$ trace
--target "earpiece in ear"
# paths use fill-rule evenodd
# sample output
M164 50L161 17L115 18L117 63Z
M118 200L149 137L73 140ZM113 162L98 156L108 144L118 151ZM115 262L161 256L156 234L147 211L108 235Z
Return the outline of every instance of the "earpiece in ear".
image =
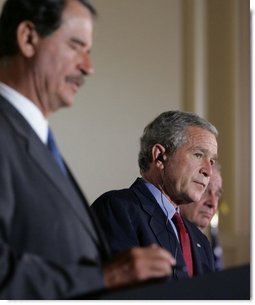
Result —
M162 161L160 162L164 162L164 159L162 154L159 154L158 158L157 156L157 160Z

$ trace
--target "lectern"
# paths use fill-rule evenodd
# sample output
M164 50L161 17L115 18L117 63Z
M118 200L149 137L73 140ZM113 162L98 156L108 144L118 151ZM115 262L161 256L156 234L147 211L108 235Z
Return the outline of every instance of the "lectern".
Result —
M222 271L195 277L191 279L180 280L176 281L170 280L166 280L152 281L128 288L109 291L99 292L98 294L94 295L79 297L76 299L89 299L112 300L248 300L251 298L250 293L250 264L228 269Z

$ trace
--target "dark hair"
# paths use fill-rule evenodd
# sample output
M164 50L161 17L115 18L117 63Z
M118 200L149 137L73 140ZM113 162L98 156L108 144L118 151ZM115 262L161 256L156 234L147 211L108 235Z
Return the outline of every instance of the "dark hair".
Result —
M16 35L17 28L20 23L25 20L31 21L35 26L36 31L43 37L50 35L53 32L58 29L62 21L62 14L68 0L6 0L3 6L0 21L0 57L9 56L16 54L18 50ZM88 0L71 0L73 1L77 1L84 5L89 10L93 17L97 16L96 10Z
M143 135L140 140L140 150L138 160L140 171L144 172L149 169L150 164L152 161L152 149L155 144L160 144L165 147L167 153L173 154L176 152L177 148L186 142L186 129L190 126L194 126L202 128L207 130L213 134L217 137L218 133L217 129L209 122L206 120L193 113L180 111L168 111L161 114L145 127Z

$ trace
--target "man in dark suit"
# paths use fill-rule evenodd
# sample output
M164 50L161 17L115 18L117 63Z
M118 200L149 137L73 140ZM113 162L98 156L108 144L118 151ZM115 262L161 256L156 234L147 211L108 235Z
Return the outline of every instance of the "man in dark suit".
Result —
M70 106L73 102L75 94L84 81L84 77L90 74L92 70L89 54L92 44L92 36L93 24L96 12L93 6L86 0L6 0L0 20L0 243L0 299L64 299L94 293L103 289L131 284L152 278L170 276L175 261L169 253L160 247L134 248L123 253L115 260L111 260L111 254L98 225L92 215L86 200L61 156L58 150L47 120L49 114L65 106Z
M92 204L92 208L99 218L105 232L114 251L118 252L133 246L147 246L153 244L157 244L165 248L176 258L177 264L173 277L178 279L214 271L212 252L208 240L195 225L183 218L181 230L176 222L176 218L181 221L179 216L179 205L186 204L199 200L207 187L217 155L217 130L212 124L195 114L178 111L169 111L161 114L147 126L141 139L141 146L139 156L139 166L142 177L137 179L132 186L128 189L107 192L101 196ZM187 240L183 243L183 236ZM186 228L183 229L183 221Z

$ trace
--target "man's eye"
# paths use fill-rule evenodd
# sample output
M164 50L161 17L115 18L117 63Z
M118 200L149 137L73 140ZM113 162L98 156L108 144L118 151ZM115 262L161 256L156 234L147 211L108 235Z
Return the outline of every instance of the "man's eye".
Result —
M217 192L216 195L218 198L219 200L222 196L222 192Z
M195 156L198 158L202 158L203 155L200 153L195 153Z
M211 159L210 162L212 166L215 164L215 160L213 159Z
M79 49L78 48L77 44L71 43L70 45L71 49L75 50Z

